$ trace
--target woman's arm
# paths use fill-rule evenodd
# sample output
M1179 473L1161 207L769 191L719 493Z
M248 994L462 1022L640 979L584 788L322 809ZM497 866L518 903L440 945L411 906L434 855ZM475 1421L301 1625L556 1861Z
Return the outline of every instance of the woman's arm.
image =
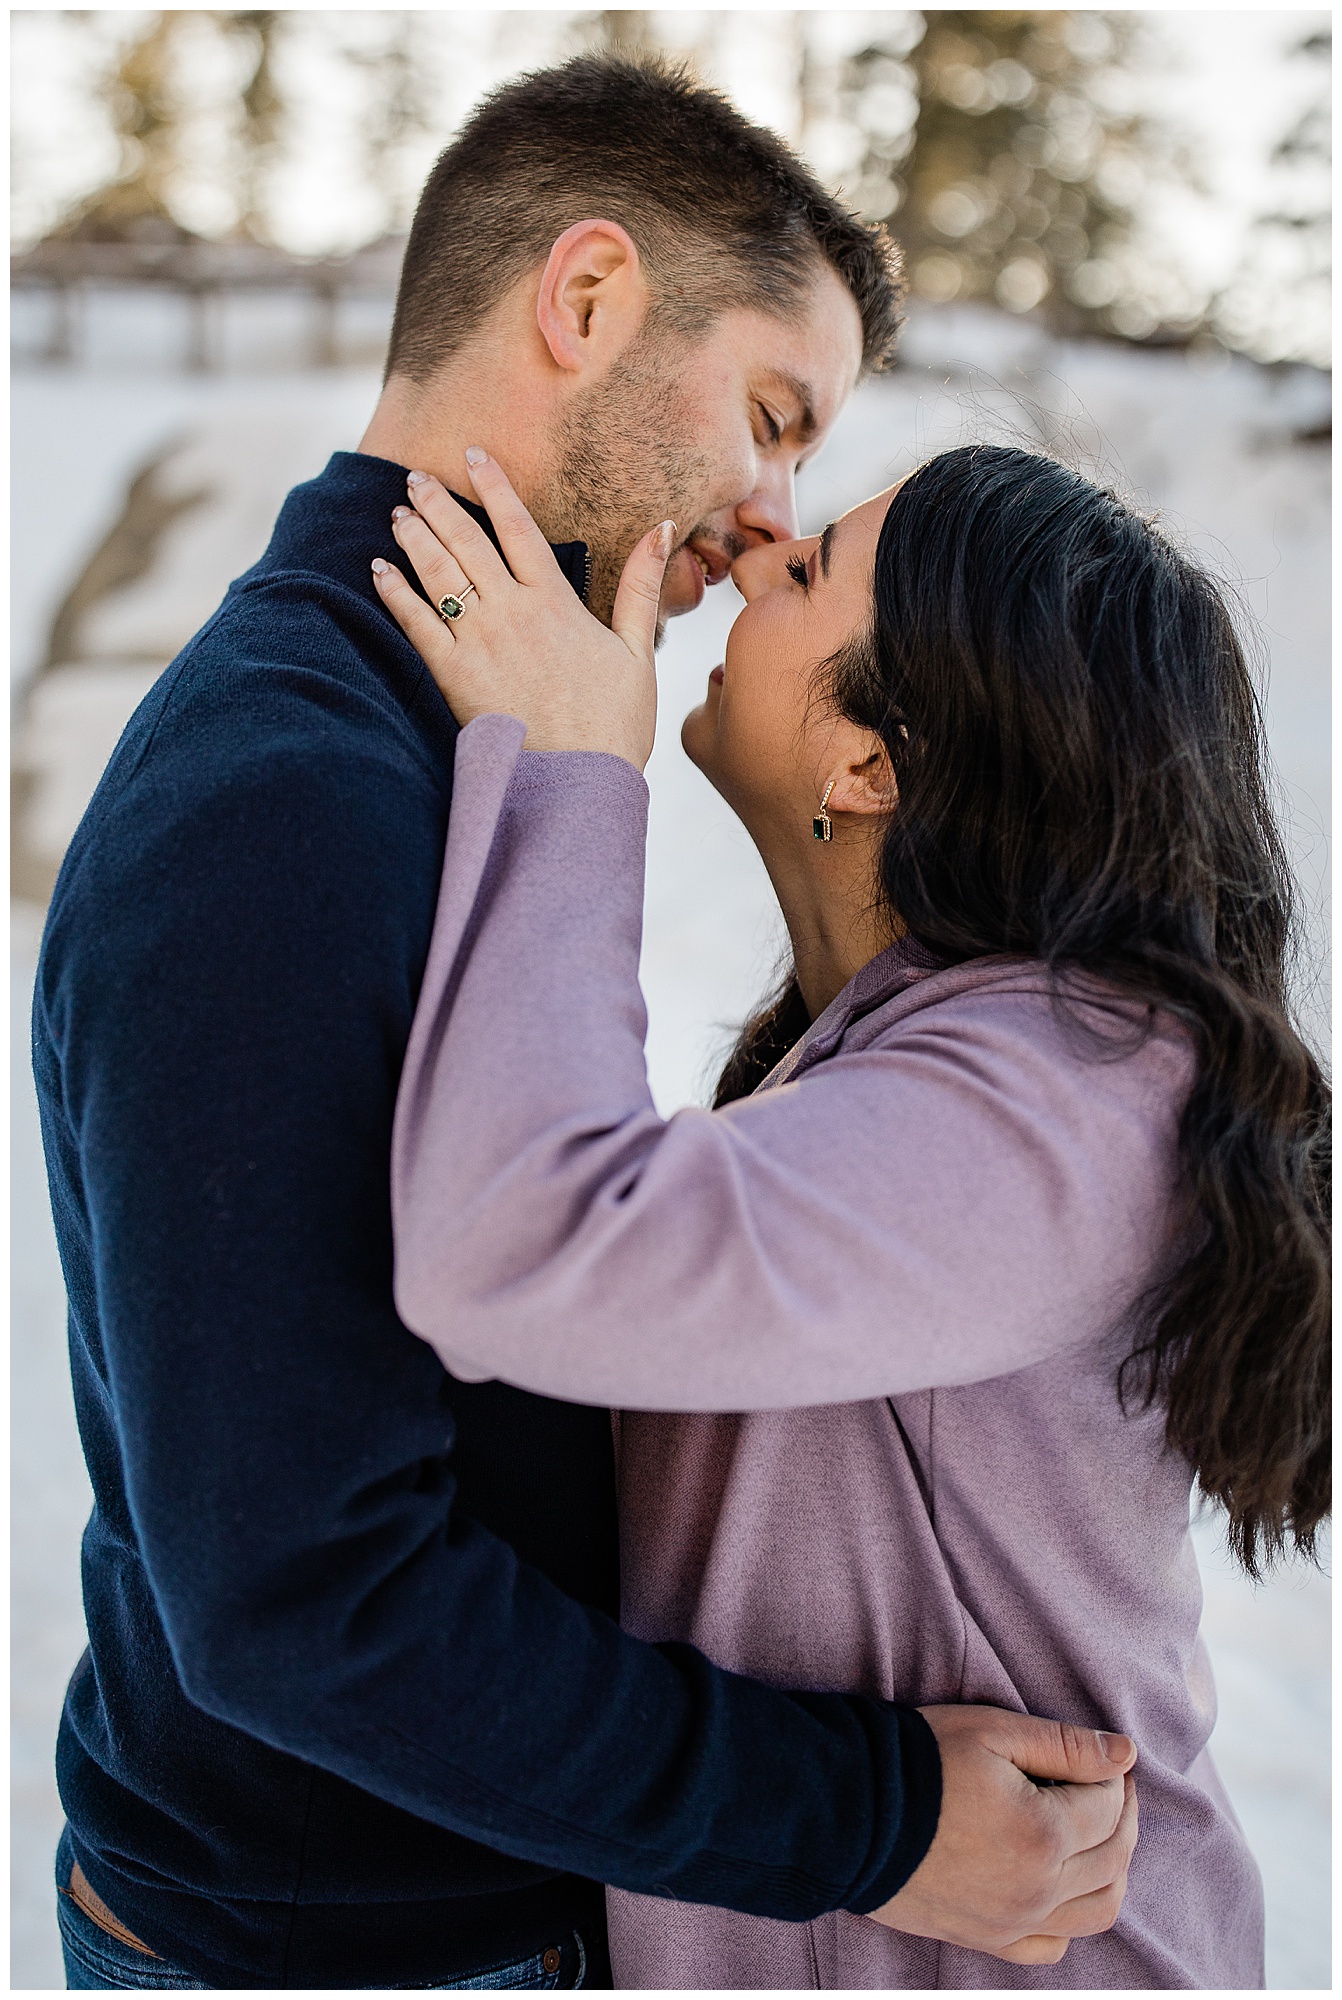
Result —
M647 792L639 772L615 755L524 753L521 722L484 714L461 734L441 902L397 1107L392 1166L398 1309L458 1376L496 1377L567 1400L681 1410L788 1407L871 1398L1026 1368L1105 1329L1146 1281L1162 1236L1173 1167L1178 1056L1166 1043L1129 1062L1083 1062L1041 994L968 991L912 1014L876 1046L821 1062L798 1080L715 1112L690 1109L662 1121L648 1093L638 977Z

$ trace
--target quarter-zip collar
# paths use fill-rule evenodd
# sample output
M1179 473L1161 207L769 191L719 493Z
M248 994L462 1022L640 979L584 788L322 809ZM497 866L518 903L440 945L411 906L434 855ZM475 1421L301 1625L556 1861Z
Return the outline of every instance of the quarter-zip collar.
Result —
M328 575L369 602L381 605L372 580L371 562L377 555L395 563L421 595L425 595L391 532L392 508L407 503L406 467L366 454L340 451L333 454L320 476L293 489L281 510L269 546L250 576L297 569ZM581 541L552 545L554 555L568 582L585 603L590 567L587 545ZM498 546L497 536L485 510L456 493L454 497Z

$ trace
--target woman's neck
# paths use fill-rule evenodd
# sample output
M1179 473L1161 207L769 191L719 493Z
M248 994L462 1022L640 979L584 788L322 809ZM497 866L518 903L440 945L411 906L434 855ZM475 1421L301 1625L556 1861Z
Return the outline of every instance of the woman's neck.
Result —
M833 841L815 844L815 852L793 852L778 866L765 857L790 937L799 987L810 1017L814 1021L864 966L904 935L907 926L876 899L872 844L868 838L844 838L837 823Z

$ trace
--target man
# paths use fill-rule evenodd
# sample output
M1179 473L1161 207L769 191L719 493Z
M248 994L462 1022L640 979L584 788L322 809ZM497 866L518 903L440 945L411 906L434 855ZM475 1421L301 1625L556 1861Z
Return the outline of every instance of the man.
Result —
M68 1691L57 1762L69 1823L57 1867L71 1984L240 1987L601 1984L603 1881L797 1921L837 1906L1020 1956L1048 1955L1121 1896L1132 1818L1117 1826L1129 1744L980 1710L944 1720L864 1698L774 1691L717 1670L689 1647L640 1645L619 1632L613 1476L607 1414L449 1378L392 1307L387 1154L395 1092L432 923L450 797L455 724L371 588L410 467L462 484L463 446L485 438L517 479L575 586L606 614L625 552L663 514L684 523L663 609L688 610L744 547L796 533L791 479L896 330L897 291L887 253L774 141L709 94L662 70L587 59L504 90L479 112L430 177L407 251L384 393L362 446L289 497L267 552L154 689L123 739L68 856L51 910L35 1002L35 1053L56 1221L68 1281L77 1405L97 1501L84 1543L90 1647ZM1039 1792L1016 1767L1043 1777L1106 1781Z

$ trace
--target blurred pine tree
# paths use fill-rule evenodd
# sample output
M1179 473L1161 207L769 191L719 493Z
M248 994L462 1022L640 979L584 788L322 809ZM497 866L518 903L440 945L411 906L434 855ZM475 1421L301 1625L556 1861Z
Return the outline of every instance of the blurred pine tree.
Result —
M284 108L275 73L275 49L286 20L285 10L172 9L150 14L112 57L98 91L117 138L121 156L119 172L80 202L53 234L72 241L188 242L199 235L180 219L182 187L187 178L201 106L183 80L186 68L200 65L201 34L222 36L231 61L224 69L224 96L233 100L233 141L228 175L237 235L267 242L267 178L280 144Z
M184 241L192 233L182 228L172 210L173 185L179 171L183 116L176 76L176 46L183 16L173 11L149 16L149 23L115 58L99 90L120 145L120 172L77 205L55 234L73 241L141 240Z
M276 73L276 49L285 16L281 10L226 11L218 15L220 25L230 36L247 44L249 74L240 94L238 144L239 217L238 232L262 241L270 241L267 213L268 177L278 152L283 126L284 104Z
M849 59L840 89L840 112L865 134L865 153L850 192L864 214L887 222L904 246L914 294L933 302L992 300L1014 313L1038 312L1055 331L1151 336L1165 315L1133 292L1130 255L1135 205L1155 158L1168 170L1174 159L1171 141L1125 103L1120 81L1134 38L1130 16L1095 12L928 10L923 34L910 46L902 21L894 46L878 40ZM1181 334L1191 331L1199 315L1183 303Z
M434 78L424 61L423 34L416 16L400 10L387 10L374 18L381 32L376 39L361 46L343 45L343 59L364 74L368 92L359 119L358 131L364 174L380 205L382 234L397 234L409 229L427 165L421 156L421 141L445 138L440 130L441 108L435 97Z

